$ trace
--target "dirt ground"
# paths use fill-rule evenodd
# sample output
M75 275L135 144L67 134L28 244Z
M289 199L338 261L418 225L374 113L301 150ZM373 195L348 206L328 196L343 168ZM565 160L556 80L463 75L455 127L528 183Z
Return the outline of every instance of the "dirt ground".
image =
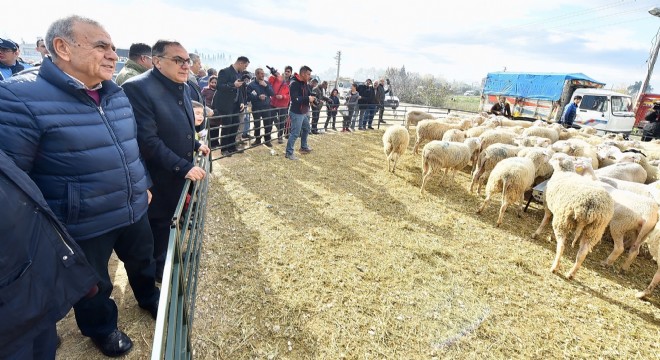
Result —
M395 174L387 173L381 130L351 133L331 133L309 137L314 151L295 162L283 158L284 145L275 145L275 156L265 146L214 162L193 334L194 358L205 359L478 359L558 358L645 359L660 358L660 291L648 301L638 301L633 294L647 286L657 266L648 257L638 257L629 275L619 272L620 260L613 269L598 265L612 249L612 243L604 239L588 257L573 282L549 272L556 245L548 240L549 229L541 239L530 239L544 211L534 203L520 219L509 209L500 228L494 226L500 201L493 202L481 216L474 213L482 198L469 193L469 170L457 174L455 182L431 178L425 197L419 194L422 155L404 154ZM146 312L138 308L125 282L114 290L120 309L120 324L137 344L127 359L148 359L154 323ZM78 332L70 315L59 327L64 342L57 359L93 359L102 358ZM562 260L562 274L573 264L576 249L568 247Z

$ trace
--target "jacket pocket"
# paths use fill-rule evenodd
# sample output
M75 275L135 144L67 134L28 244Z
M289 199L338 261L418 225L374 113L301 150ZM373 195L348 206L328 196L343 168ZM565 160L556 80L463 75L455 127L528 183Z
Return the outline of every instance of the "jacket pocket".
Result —
M67 211L66 224L76 224L78 221L80 209L80 184L77 182L68 182L67 185Z

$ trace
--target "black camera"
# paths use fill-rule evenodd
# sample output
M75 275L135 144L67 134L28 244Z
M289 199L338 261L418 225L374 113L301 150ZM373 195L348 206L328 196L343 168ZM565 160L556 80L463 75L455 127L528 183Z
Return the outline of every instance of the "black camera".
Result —
M275 75L274 76L278 73L278 70L274 68L267 65L266 64L266 68L270 71L271 75Z

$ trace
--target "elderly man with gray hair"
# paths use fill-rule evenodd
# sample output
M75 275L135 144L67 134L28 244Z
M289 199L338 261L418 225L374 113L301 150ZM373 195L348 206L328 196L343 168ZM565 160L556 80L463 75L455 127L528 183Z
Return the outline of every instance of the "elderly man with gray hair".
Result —
M138 148L136 123L130 103L123 90L111 80L118 58L111 37L99 23L93 20L73 15L56 21L49 26L45 41L52 58L45 58L38 73L25 74L0 83L0 147L37 185L55 215L80 247L88 261L100 278L98 294L80 300L74 306L76 321L83 335L90 337L103 354L114 357L127 353L132 347L131 339L117 328L118 309L111 297L113 287L108 271L108 263L113 250L124 263L129 282L139 305L156 318L160 291L155 285L155 262L153 258L153 238L147 215L150 181ZM70 262L69 256L63 256L61 262Z

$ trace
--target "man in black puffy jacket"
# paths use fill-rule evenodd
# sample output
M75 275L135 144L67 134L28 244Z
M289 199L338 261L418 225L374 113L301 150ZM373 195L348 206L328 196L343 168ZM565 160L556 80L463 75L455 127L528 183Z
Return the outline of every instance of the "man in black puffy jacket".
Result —
M48 29L45 40L53 59L45 59L38 72L14 77L0 84L0 148L36 183L54 214L78 244L100 278L98 295L78 301L74 306L76 321L83 335L89 337L106 356L121 356L132 349L132 340L117 328L118 309L111 297L113 286L108 271L108 262L113 251L123 261L131 287L139 306L147 310L155 319L158 307L159 291L155 284L155 263L153 257L153 239L147 214L150 180L139 152L135 121L130 103L121 88L111 81L117 59L111 37L97 21L73 15L56 21Z
M54 359L57 341L56 322L64 317L75 303L85 295L94 296L98 279L82 252L50 209L36 184L0 149L0 203L13 205L0 207L0 231L3 237L0 253L0 320L0 359Z

